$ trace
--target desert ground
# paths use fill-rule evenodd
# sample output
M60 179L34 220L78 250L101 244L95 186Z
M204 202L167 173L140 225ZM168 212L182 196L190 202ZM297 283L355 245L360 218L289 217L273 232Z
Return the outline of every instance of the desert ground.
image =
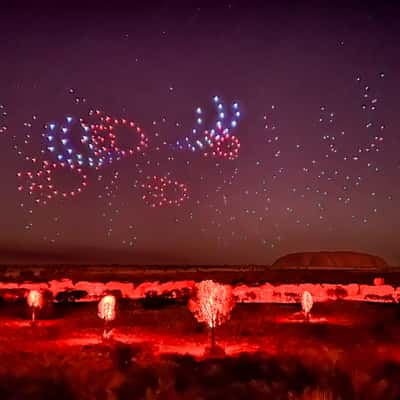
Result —
M211 355L206 352L209 341L209 329L203 324L198 323L188 308L185 299L147 297L139 300L122 299L118 301L117 316L112 326L112 338L102 341L103 323L97 316L97 302L72 303L67 301L52 302L44 307L35 326L29 323L30 313L23 298L1 304L0 312L0 399L272 399L400 399L400 308L398 304L345 301L329 301L314 304L310 321L305 323L299 304L237 304L228 321L216 329L217 344L226 354Z

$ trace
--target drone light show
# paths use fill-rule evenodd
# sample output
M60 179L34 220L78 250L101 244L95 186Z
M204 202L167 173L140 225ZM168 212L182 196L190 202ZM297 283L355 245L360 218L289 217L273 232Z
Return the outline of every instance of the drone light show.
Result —
M398 241L400 229L400 118L398 100L400 89L400 8L396 1L349 0L336 2L186 1L118 3L99 0L93 5L45 1L39 2L5 2L0 11L0 170L1 174L0 287L0 398L33 400L164 399L279 399L302 400L314 398L356 400L400 399L400 351L400 255Z

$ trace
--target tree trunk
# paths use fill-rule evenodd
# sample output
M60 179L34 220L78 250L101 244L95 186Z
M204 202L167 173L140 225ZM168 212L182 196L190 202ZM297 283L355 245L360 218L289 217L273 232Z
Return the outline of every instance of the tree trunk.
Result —
M105 340L109 339L109 329L110 329L109 325L109 321L107 320L105 320L104 323L103 336L103 340Z
M215 328L213 325L211 328L211 352L213 352L215 348Z

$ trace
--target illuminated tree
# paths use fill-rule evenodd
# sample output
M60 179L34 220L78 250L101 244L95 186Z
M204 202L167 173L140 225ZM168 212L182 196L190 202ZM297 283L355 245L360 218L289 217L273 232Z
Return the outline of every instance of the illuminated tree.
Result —
M301 301L302 305L302 309L304 314L305 319L308 321L310 317L310 312L313 306L313 299L311 293L307 291L304 291L302 295L302 299Z
M38 311L42 308L43 304L43 298L42 293L37 290L30 290L27 297L27 303L29 307L31 310L31 319L32 325L34 325L36 321Z
M98 315L104 322L103 339L109 339L111 336L111 330L110 326L111 322L115 319L116 315L116 298L112 295L107 295L102 298L98 304Z
M235 305L234 299L231 286L217 283L210 280L200 282L196 285L192 299L189 302L189 308L199 322L205 322L211 330L211 351L215 350L215 328L230 318L230 314Z

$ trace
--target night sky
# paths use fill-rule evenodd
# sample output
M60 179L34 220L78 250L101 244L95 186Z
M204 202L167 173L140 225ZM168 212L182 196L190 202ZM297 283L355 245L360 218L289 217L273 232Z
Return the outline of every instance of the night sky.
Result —
M0 262L13 263L236 264L268 264L281 255L294 251L347 250L367 252L384 257L392 265L400 265L400 212L397 205L400 197L400 118L398 97L400 92L400 9L395 2L346 1L342 3L317 1L297 2L240 2L167 1L143 5L119 6L117 2L96 3L83 9L64 3L6 6L0 15L0 45L1 63L0 86L1 205ZM82 140L83 127L89 128L89 143L106 141L106 155L89 165L90 150ZM114 125L115 142L109 142L106 119L133 121L141 127L146 141L142 147L137 130ZM82 166L72 168L66 160L68 147L73 161L82 160ZM36 187L50 176L52 188ZM63 134L67 118L72 117L71 130ZM230 142L238 153L223 154ZM59 140L66 134L69 141L63 148ZM42 170L39 181L28 176ZM220 119L222 128L210 135ZM55 151L49 150L49 141L56 142ZM120 150L134 148L133 155ZM102 110L102 115L93 114L90 110ZM52 189L58 194L46 197ZM62 162L56 157L64 151ZM157 191L164 182L164 192Z

